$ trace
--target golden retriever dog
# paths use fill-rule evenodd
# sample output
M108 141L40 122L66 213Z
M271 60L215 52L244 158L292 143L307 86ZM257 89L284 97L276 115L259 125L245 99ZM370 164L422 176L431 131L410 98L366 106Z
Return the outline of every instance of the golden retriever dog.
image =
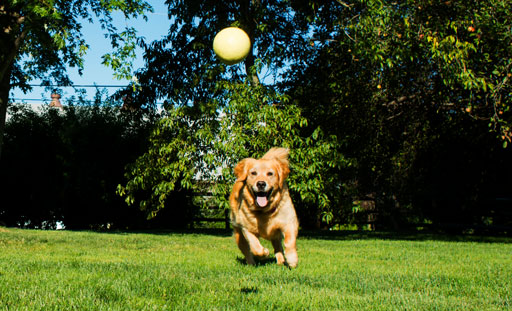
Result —
M229 200L231 209L231 222L234 229L235 240L239 248L245 257L247 264L251 265L255 264L254 256L259 257L265 257L269 256L269 250L261 245L259 238L270 240L274 249L276 260L279 265L285 264L285 257L288 267L297 267L298 261L296 246L296 240L298 232L298 220L286 183L286 179L290 171L288 161L289 150L285 148L272 148L260 159L246 158L240 161L234 169L236 180ZM284 254L283 251L283 237L284 239Z

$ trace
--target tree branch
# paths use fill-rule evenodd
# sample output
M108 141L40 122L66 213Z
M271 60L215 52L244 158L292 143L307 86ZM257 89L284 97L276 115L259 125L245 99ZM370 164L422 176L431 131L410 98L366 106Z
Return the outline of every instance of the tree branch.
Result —
M25 29L23 29L18 37L15 38L13 47L10 51L6 56L6 57L0 66L0 80L3 79L4 75L6 74L7 70L14 61L21 45L24 40L26 36L28 31Z
M13 27L9 25L3 29L3 33L5 34L8 39L7 40L12 42L12 48L6 53L5 57L0 65L0 80L4 79L4 76L14 61L21 45L23 42L28 32L28 29L22 27L26 17L21 15L15 12L7 12L3 4L0 8L0 15L8 16L14 20L14 24L16 29L22 29L18 36L13 39L15 40L10 40L13 35Z
M353 5L350 5L340 0L337 0L335 1L342 5L348 8L349 8Z

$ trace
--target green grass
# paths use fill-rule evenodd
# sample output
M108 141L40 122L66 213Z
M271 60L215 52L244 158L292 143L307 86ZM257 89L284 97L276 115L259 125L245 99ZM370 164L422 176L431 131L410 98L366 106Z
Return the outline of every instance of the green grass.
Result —
M414 236L410 239L369 233L322 237L301 237L298 242L300 263L294 271L267 261L254 268L241 263L239 252L231 236L219 234L193 234L107 233L2 229L0 233L0 310L512 310L512 239L497 239L481 241L452 240L437 236Z

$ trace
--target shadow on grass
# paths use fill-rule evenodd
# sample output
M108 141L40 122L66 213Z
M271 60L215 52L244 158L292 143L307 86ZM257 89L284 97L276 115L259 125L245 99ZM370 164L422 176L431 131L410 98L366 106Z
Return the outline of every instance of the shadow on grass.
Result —
M255 258L256 263L255 266L256 267L261 267L270 265L274 264L277 265L276 258L272 256L265 258ZM245 258L241 257L237 257L236 261L240 264L243 265L247 266L247 264Z
M467 234L458 234L442 233L435 231L400 231L396 232L390 231L350 231L346 230L342 231L318 230L299 230L299 239L339 240L393 240L416 241L427 241L466 242L499 243L512 243L512 236L508 235L489 235ZM232 230L228 229L178 229L176 230L157 229L153 230L125 230L93 231L98 232L118 234L138 234L171 235L205 235L221 237L229 237L233 235ZM266 261L275 262L275 258L268 258L263 260L264 265Z
M97 232L117 234L142 234L165 235L206 235L222 237L227 237L232 236L233 233L231 229L227 230L228 229L144 229L142 230L104 230L106 231L96 230L98 231L93 230L92 232ZM72 231L85 231L83 230L69 230Z
M270 257L262 258L255 258L256 263L254 267L263 267L271 265L275 265L278 266L275 256L268 256ZM237 257L236 261L241 265L248 266L244 257ZM288 264L286 261L285 263L281 266L291 270L292 269Z
M240 290L241 293L246 294L257 294L259 291L257 287L242 287Z
M512 237L508 236L473 235L452 234L448 234L433 232L395 232L373 231L337 231L320 230L316 231L303 231L299 232L299 237L303 239L343 240L392 240L415 241L435 241L458 242L471 242L494 243L512 243Z

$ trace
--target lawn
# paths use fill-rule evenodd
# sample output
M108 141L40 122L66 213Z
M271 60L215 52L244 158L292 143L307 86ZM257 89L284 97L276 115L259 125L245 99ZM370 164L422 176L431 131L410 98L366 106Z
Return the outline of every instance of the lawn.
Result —
M231 235L218 233L110 233L0 229L0 310L449 310L512 310L512 239L449 238L444 236L416 235L412 236L357 233L321 236L302 234L298 242L300 265L295 271L266 261L255 267L244 265Z

